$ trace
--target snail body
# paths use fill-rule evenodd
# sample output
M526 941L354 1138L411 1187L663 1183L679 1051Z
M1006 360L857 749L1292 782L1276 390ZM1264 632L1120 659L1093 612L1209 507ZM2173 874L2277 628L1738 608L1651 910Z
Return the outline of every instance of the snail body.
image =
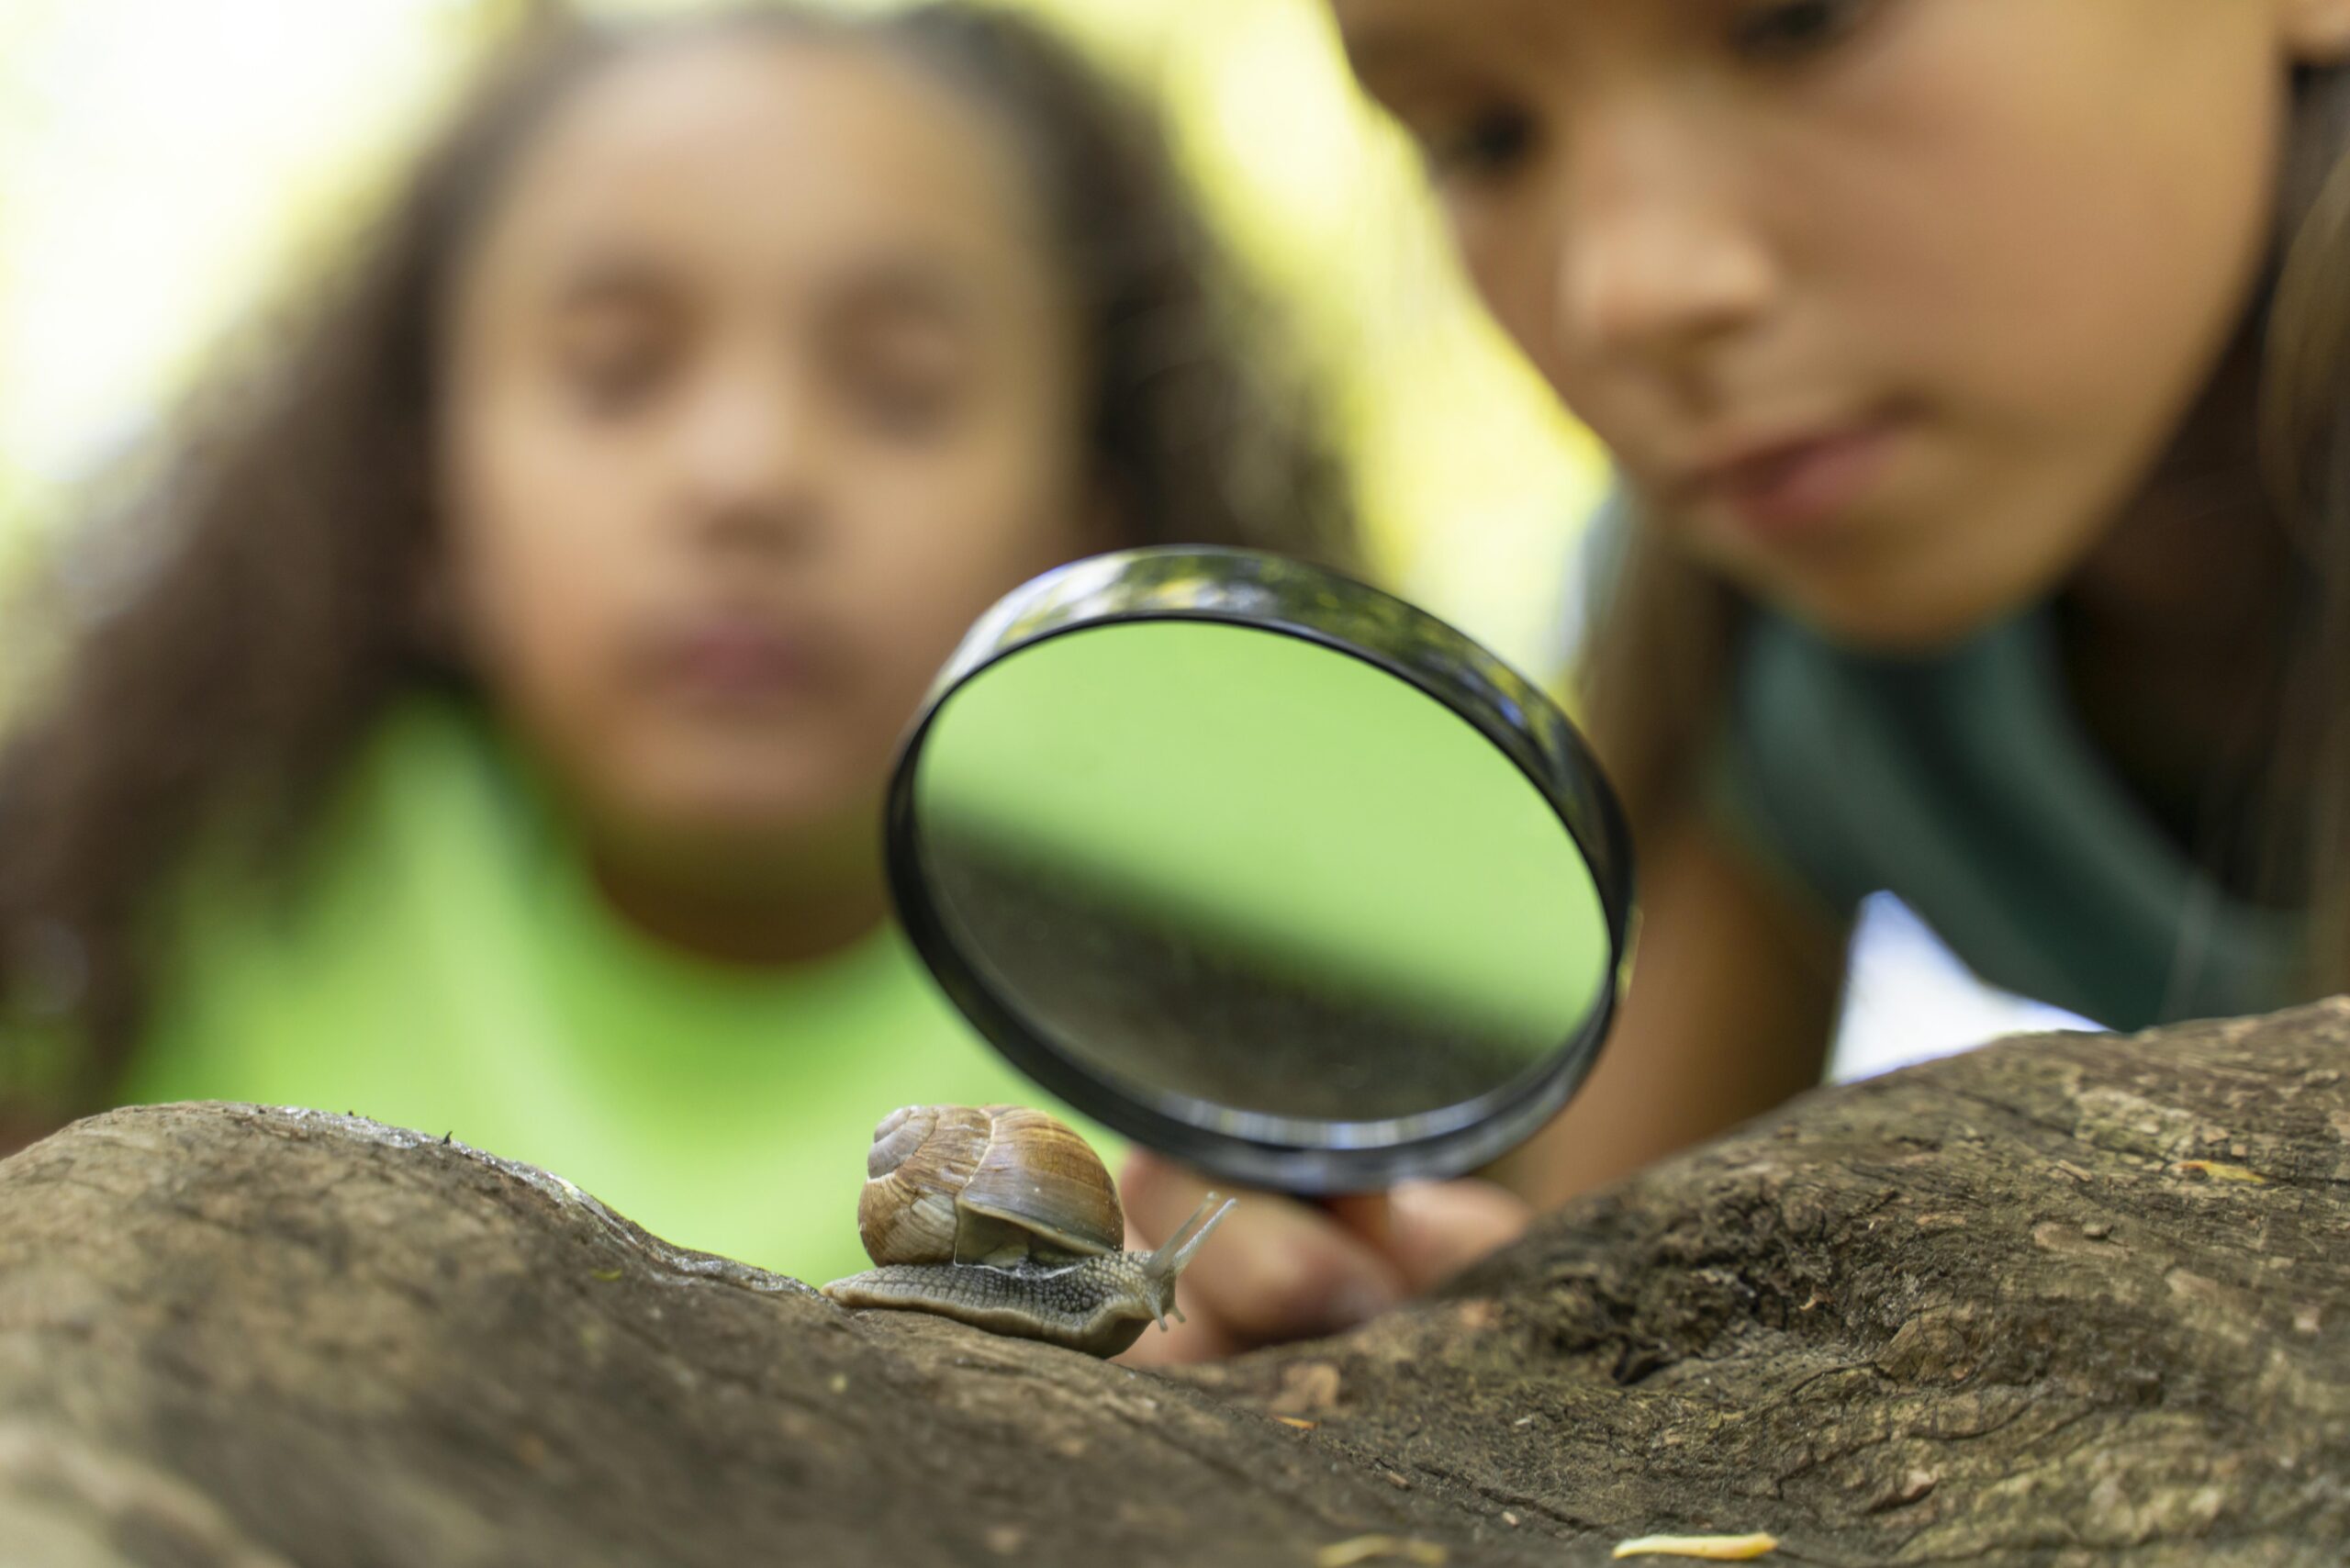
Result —
M892 1113L876 1129L858 1213L860 1236L877 1268L825 1285L823 1293L845 1306L928 1311L1008 1336L1036 1338L1105 1358L1130 1347L1148 1323L1175 1317L1174 1280L1234 1204L1211 1194L1164 1246L1148 1252L1123 1251L1124 1220L1113 1182L1097 1155L1069 1127L1040 1112L1009 1105L906 1107Z

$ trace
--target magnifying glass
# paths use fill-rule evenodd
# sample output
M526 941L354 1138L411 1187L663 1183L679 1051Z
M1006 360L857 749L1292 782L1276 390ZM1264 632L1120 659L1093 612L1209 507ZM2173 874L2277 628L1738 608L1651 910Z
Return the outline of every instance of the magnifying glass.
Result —
M1474 1170L1533 1134L1568 1100L1596 1058L1616 1002L1632 895L1629 837L1620 808L1581 736L1542 692L1463 633L1402 600L1333 573L1258 552L1181 546L1119 552L1063 566L1018 588L977 622L942 674L902 749L887 801L887 858L892 897L912 944L954 1003L1013 1065L1070 1105L1143 1145L1229 1181L1312 1195L1363 1191Z

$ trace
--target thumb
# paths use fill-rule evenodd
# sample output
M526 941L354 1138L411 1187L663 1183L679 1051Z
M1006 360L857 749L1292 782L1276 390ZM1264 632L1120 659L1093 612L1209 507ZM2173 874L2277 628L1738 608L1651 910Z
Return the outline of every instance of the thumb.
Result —
M1523 1198L1494 1183L1478 1179L1402 1184L1391 1193L1386 1252L1414 1293L1423 1292L1518 1237L1532 1220L1534 1210Z

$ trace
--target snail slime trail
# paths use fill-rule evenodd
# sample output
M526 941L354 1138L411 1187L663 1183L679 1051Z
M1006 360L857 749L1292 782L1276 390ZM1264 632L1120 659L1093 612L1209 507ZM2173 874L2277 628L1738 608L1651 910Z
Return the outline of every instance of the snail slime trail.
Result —
M825 1285L823 1294L847 1307L923 1311L1010 1336L1044 1340L1102 1358L1129 1349L1150 1322L1183 1321L1174 1297L1176 1278L1237 1201L1211 1193L1164 1245L1149 1252L1122 1251L1125 1223L1113 1180L1097 1154L1068 1126L1033 1108L996 1106L909 1106L891 1112L876 1127L858 1208L859 1237L877 1268Z

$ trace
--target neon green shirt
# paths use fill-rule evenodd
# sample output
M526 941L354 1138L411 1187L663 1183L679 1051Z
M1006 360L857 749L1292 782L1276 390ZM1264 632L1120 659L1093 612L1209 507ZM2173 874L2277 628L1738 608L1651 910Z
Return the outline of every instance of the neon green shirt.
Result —
M873 1123L902 1103L1014 1101L1069 1114L998 1058L951 1007L894 929L822 963L778 972L723 968L664 946L625 926L593 890L583 863L481 717L448 700L415 699L386 715L358 758L294 902L284 909L222 877L196 877L123 1097L134 1101L229 1099L351 1111L553 1170L665 1238L821 1282L866 1267L854 1214Z

